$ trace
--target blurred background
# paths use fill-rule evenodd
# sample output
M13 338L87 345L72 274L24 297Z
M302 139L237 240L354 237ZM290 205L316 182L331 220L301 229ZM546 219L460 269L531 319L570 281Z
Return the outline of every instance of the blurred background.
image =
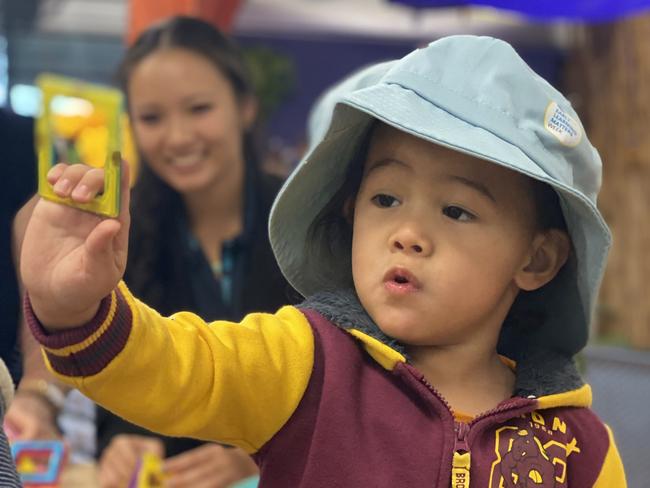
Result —
M650 232L648 214L650 210L650 1L636 0L587 1L549 0L526 2L514 0L477 1L429 0L4 0L0 2L0 104L22 115L38 115L40 95L33 82L39 73L51 72L111 86L115 69L129 40L149 23L176 13L198 15L231 33L244 48L254 74L264 116L264 133L267 149L266 169L285 176L301 157L305 147L307 114L314 100L327 87L354 69L372 62L400 57L415 47L449 34L486 34L510 41L531 67L569 97L604 160L604 182L600 205L616 239L603 286L591 344L581 357L582 367L595 392L595 410L616 432L631 488L648 486L650 467L646 446L650 433Z

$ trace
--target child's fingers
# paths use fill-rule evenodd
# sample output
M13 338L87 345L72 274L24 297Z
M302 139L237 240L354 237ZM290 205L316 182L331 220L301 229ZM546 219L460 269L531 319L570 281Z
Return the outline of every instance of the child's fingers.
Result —
M140 454L134 442L132 441L131 436L120 434L115 437L104 451L99 461L99 470L100 486L107 488L115 488L125 486L131 478L139 458Z
M71 193L72 200L83 203L91 201L96 195L104 190L104 169L94 168L86 172L77 183Z
M52 185L56 183L61 176L69 165L65 163L58 163L49 170L46 176L47 181Z
M164 445L160 439L152 437L138 436L135 440L138 451L138 455L139 457L146 453L150 453L160 458L164 458L165 452Z
M73 165L67 165L62 173L54 185L53 190L56 195L63 198L69 197L74 189L85 174L94 168L80 164L75 164Z

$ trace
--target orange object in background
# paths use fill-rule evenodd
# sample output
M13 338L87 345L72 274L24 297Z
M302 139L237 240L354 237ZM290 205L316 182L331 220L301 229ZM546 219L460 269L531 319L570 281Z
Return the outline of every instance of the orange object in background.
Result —
M129 23L126 40L127 44L131 44L141 32L156 22L175 15L186 15L198 17L213 24L226 32L230 30L233 20L242 0L129 0Z

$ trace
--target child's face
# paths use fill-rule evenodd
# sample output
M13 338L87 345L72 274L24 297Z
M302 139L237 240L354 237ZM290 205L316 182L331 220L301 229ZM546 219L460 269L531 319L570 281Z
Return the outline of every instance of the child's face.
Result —
M412 346L454 345L484 338L486 333L498 331L519 289L518 280L529 262L536 233L535 214L530 181L527 177L485 161L425 141L382 124L373 134L364 168L364 175L354 208L352 264L355 287L362 304L382 330L388 335Z

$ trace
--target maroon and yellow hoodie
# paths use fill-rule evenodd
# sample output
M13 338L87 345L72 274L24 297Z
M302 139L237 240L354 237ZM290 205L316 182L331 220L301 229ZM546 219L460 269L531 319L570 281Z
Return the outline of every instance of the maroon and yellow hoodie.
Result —
M49 335L38 323L27 302L26 315L33 332L42 345L46 359L56 375L107 408L133 422L168 435L182 435L240 446L253 455L261 469L260 487L417 487L489 488L534 487L611 488L625 487L623 467L610 431L590 409L591 388L582 382L571 361L544 351L533 351L516 364L517 386L513 396L490 411L464 423L456 419L443 398L410 363L399 344L382 334L350 292L319 294L297 307L286 306L274 314L250 314L240 324L221 321L207 324L193 314L183 312L166 319L134 298L122 283L103 303L94 321L81 328Z

